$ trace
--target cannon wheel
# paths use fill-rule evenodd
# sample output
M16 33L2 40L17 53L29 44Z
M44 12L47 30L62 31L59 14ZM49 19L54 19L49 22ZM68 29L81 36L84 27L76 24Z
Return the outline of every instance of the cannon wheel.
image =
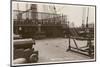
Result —
M38 55L36 54L32 54L30 57L30 62L32 63L33 62L37 62L38 60Z

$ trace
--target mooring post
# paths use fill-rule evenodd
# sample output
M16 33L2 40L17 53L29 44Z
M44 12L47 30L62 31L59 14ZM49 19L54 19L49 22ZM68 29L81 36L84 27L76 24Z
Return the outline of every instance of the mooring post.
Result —
M70 39L70 32L69 21L68 22L68 31L69 35L68 33L68 38L69 42L68 40L69 44L67 51L71 50L71 47L70 42L71 44Z

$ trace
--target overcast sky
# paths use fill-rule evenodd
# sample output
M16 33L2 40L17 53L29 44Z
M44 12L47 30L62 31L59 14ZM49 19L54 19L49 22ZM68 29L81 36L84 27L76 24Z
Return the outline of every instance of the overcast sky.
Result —
M91 23L95 23L95 7L91 6L81 6L77 5L79 6L75 5L65 5L53 4L49 4L37 3L37 8L38 12L42 12L53 13L55 12L53 8L55 5L56 9L56 13L61 14L67 15L68 17L68 19L69 21L74 23L76 27L77 26L80 26L82 23L82 19L84 19L86 21L84 23L86 23L87 12L89 7L89 17L87 18L89 18L88 22ZM19 6L19 10L25 11L26 9L26 4L29 4L28 7L29 10L30 6L31 3L27 2L29 3L25 2L21 2L18 4ZM18 9L17 5L17 3L13 2L12 6L12 10L17 10ZM83 18L83 14L84 12L84 16Z

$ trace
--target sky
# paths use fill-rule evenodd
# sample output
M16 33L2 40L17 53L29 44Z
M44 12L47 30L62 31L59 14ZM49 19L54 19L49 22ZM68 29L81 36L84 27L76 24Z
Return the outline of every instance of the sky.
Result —
M34 3L37 4L37 11L39 12L54 13L55 13L54 8L53 9L54 5L56 9L56 13L59 14L67 15L67 19L65 20L71 21L69 22L74 23L75 26L81 26L82 24L82 20L83 18L85 22L83 23L86 24L86 21L88 10L89 9L88 23L95 23L95 7L91 6L86 6L72 5L63 5L59 4L61 5L57 4L48 4L38 3ZM25 11L25 10L30 8L30 4L33 4L31 3L27 2L29 3L25 2L14 2L12 4L12 10L17 10L18 9L24 11ZM28 4L27 8L26 9L26 4ZM16 4L18 3L18 5Z

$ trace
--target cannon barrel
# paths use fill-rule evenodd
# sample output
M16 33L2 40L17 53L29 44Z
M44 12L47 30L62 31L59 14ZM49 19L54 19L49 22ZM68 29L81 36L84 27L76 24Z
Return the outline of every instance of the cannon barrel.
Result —
M32 48L32 45L35 44L35 41L31 38L27 39L18 39L13 41L14 45L14 48L17 49L21 48L25 49L28 48Z

